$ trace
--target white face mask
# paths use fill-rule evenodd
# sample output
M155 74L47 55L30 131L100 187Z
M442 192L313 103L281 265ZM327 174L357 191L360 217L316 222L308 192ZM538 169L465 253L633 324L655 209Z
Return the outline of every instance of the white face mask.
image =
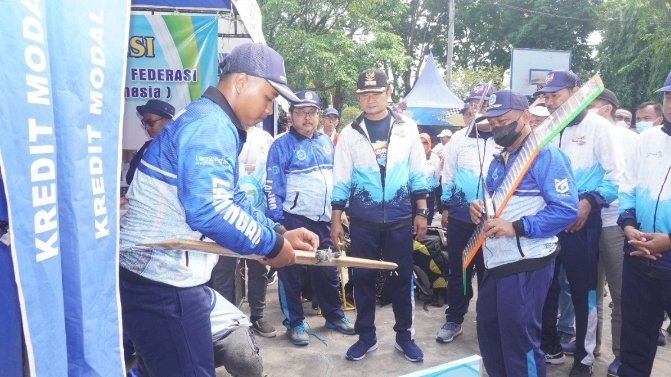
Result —
M625 121L621 120L615 123L616 125L624 128L629 128L629 126Z
M641 133L646 130L652 127L653 126L653 122L651 121L642 121L636 123L636 129L638 133Z

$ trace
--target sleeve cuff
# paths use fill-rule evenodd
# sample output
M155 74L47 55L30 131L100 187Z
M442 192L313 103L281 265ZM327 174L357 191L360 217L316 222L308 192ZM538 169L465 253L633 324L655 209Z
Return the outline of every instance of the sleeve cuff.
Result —
M266 255L266 258L271 259L277 256L283 247L284 242L285 242L284 238L282 234L276 232L276 238L275 243L273 247L270 252Z
M516 236L520 237L525 236L526 236L524 228L524 224L522 220L521 219L513 222L512 221L512 225L515 231Z
M287 232L286 228L283 225L279 224L277 224L273 229L274 231L280 235L282 235Z
M331 202L332 210L338 210L345 211L345 203L337 202Z
M593 192L588 192L584 194L579 198L582 199L587 199L590 204L592 208L598 208L607 207L608 205L602 197L598 192L592 191Z
M428 194L428 191L424 190L420 190L422 191L413 192L412 196L415 201L417 200L426 199Z
M638 228L636 221L636 220L629 218L623 218L625 219L621 219L619 222L620 227L624 230L625 227L628 226L633 226L634 228Z

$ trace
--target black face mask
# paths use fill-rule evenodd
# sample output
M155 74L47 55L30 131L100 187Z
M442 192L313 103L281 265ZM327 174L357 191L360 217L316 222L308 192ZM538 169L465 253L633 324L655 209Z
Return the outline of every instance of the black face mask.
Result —
M492 127L492 132L495 142L499 145L503 147L508 147L514 143L518 138L522 132L516 131L518 123L519 122L515 121L503 127Z

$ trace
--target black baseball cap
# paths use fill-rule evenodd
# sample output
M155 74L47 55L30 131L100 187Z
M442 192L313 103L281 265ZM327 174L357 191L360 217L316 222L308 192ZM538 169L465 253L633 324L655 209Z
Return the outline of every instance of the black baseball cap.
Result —
M356 92L360 94L372 92L377 93L381 93L386 91L388 87L388 79L386 74L382 70L375 68L370 68L363 71L359 76L357 84L357 88Z
M279 94L290 102L295 103L301 101L287 85L286 73L282 56L273 49L265 45L258 43L245 43L234 48L224 59L220 64L219 69L219 74L222 75L230 73L245 73L249 75L266 79L278 92Z
M671 92L671 72L670 72L667 77L666 79L663 87L655 91L656 92Z
M175 113L175 108L170 104L166 102L160 100L154 99L149 99L145 105L141 105L136 107L137 112L141 115L148 113L155 114L165 118L172 118Z
M332 107L328 107L324 110L323 115L323 116L334 115L338 117L339 117L339 113L338 110Z
M606 88L595 98L598 100L602 100L607 102L613 105L616 110L619 106L619 101L616 95L610 90Z

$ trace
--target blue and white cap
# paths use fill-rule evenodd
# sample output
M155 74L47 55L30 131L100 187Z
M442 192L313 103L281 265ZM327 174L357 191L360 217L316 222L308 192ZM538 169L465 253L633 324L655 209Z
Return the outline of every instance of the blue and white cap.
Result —
M321 108L321 102L319 97L317 93L313 91L308 90L305 90L294 93L299 100L299 101L293 104L293 107L298 108L313 107L317 108Z
M219 69L219 74L222 75L230 73L245 73L249 75L266 79L269 83L279 94L290 102L295 103L301 101L294 94L292 90L287 86L287 82L284 61L281 55L271 48L265 45L257 43L245 43L234 48L224 59L220 64Z
M500 90L491 95L489 99L489 106L486 113L476 119L476 123L488 118L497 117L503 115L512 110L527 110L529 107L527 98L523 94L509 90Z
M545 81L545 85L539 90L533 94L533 97L537 97L544 93L553 93L565 88L572 88L580 85L580 78L576 74L569 70L553 70L546 75Z

